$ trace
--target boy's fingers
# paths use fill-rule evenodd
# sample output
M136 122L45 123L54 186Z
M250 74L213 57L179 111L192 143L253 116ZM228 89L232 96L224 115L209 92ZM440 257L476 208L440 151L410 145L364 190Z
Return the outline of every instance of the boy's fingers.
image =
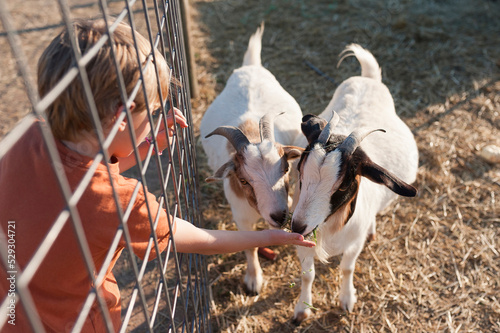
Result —
M274 240L270 243L278 244L282 244L295 245L309 247L313 247L317 244L314 241L305 240L303 235L296 233L292 233L282 230L268 230Z
M179 124L182 128L185 128L189 126L185 117L180 110L176 108L173 108L168 112L167 121L169 127L173 126L175 118L175 122Z
M180 115L176 115L176 123L177 123L183 128L189 127L188 126L188 124L186 118L182 114Z
M182 127L186 127L188 126L187 121L185 117L181 111L179 109L175 108L174 107L174 111L176 122Z
M314 242L305 240L305 241L298 242L294 245L302 246L306 247L311 248L316 246L316 242L315 244Z
M306 240L304 239L303 235L299 234L292 234L294 235L295 245L303 246L308 247L312 247L316 246L316 243L312 241Z

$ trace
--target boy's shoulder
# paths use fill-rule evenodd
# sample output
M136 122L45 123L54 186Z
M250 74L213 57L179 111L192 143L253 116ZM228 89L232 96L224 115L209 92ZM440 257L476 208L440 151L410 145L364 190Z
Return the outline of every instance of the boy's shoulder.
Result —
M80 203L87 201L98 201L107 202L114 205L113 192L108 165L111 172L111 177L116 191L123 207L127 207L131 198L135 198L136 204L141 206L144 202L146 196L137 179L125 177L120 174L118 163L92 165L96 162L90 157L84 156L70 149L58 140L55 140L59 161L53 162L44 141L40 126L45 126L39 121L35 121L0 161L0 186L5 189L12 189L17 188L17 193L23 189L29 190L28 197L38 197L40 201L44 201L44 193L49 192L53 193L58 192L60 188L55 171L60 172L60 175L66 178L72 191L76 189L90 169L93 173Z
M56 176L55 172L59 172L61 176L65 175L69 183L70 187L74 190L79 183L95 162L93 158L79 154L66 146L60 140L55 140L55 147L58 154L55 161L50 155L43 137L41 126L46 126L43 121L35 120L33 123L9 150L6 154L0 161L0 169L5 177L2 177L2 183L9 181L16 183L29 182L33 184L46 182L57 186ZM133 187L137 184L137 180L126 178L119 174L119 167L118 163L108 163L112 176L119 184L118 188L125 191L129 191L128 188ZM109 173L105 164L99 163L95 168L92 178L92 182L99 180L101 188L106 189L111 188L109 180Z
M35 168L35 165L42 163L50 166L50 159L45 158L48 156L46 148L40 128L40 121L35 120L22 136L16 141L0 161L0 167L3 173L10 171L20 173L28 170L19 170L25 168ZM30 176L28 173L26 176Z

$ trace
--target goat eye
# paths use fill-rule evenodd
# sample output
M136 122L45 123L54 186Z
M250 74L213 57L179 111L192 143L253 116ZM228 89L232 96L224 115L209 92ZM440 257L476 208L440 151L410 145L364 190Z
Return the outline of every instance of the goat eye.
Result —
M284 174L288 173L289 169L289 165L287 164L284 170Z
M248 183L245 179L241 178L240 177L240 181L242 185L248 185Z

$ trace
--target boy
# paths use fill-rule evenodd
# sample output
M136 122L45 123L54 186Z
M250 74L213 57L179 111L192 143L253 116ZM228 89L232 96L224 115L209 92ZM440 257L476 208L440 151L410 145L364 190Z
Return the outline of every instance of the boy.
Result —
M16 262L23 270L65 206L40 130L41 122L35 122L0 162L0 225L6 233L8 221L16 221ZM70 331L92 286L70 221L68 221L42 261L28 287L46 331ZM78 186L100 149L90 118L81 80L77 78L46 110L48 122L56 140L57 148L72 191ZM161 208L156 231L160 252L166 248L170 232L174 232L177 252L208 254L235 252L254 247L287 244L314 246L312 242L305 241L301 235L272 230L250 232L209 230L198 228L185 220L175 219L171 231L168 226L166 212ZM150 63L144 71L146 95L141 88L129 106L133 122L128 124L127 117L120 121L117 132L108 149L111 178L123 211L125 211L138 181L126 178L119 174L134 165L133 145L129 133L129 125L134 129L141 158L145 158L149 143L143 140L151 132L147 112L161 106L154 66ZM110 176L105 165L100 163L77 205L96 270L94 276L98 274L120 225L110 183ZM124 109L117 84L117 75L109 46L107 42L86 66L88 76L105 136L107 136ZM51 43L41 56L38 66L38 83L40 96L45 96L74 64L69 36L63 31ZM127 220L134 252L140 259L144 257L151 232L146 204L146 197L154 221L159 207L153 194L144 193L141 186ZM112 35L116 46L115 53L121 68L128 96L140 78L131 27L120 23ZM126 244L122 236L115 252L103 283L99 286L110 312L115 331L120 328L120 293L111 270ZM101 20L75 23L74 28L80 50L84 55L105 33L105 22ZM94 303L84 324L83 332L105 332L105 326L98 304ZM159 53L155 51L163 99L168 93L169 75L166 62ZM18 303L16 326L5 324L3 329L19 332L31 331L22 308ZM135 34L143 66L152 47L145 38ZM175 109L168 119L168 127L176 122L182 127L187 127L186 119ZM1 269L0 298L4 299L9 287L4 273ZM167 148L166 129L162 128L158 138L159 149ZM150 260L157 255L153 249Z

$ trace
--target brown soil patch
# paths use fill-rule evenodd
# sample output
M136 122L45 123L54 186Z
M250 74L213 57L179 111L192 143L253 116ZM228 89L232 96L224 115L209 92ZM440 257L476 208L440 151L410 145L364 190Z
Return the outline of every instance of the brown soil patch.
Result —
M359 74L359 64L353 59L336 68L338 55L348 43L356 42L372 51L383 69L383 80L393 95L398 113L414 132L420 151L420 166L417 182L418 198L402 199L378 217L377 240L366 246L357 262L354 281L358 300L353 313L345 313L338 305L339 280L338 257L329 265L316 264L317 273L313 288L314 316L296 328L290 321L300 288L300 266L292 247L274 248L280 253L275 263L261 259L266 281L261 296L247 296L241 287L246 267L243 253L214 257L210 269L215 308L213 316L218 331L225 332L489 332L500 332L499 212L500 172L498 165L490 165L478 157L479 149L488 144L500 145L500 46L500 22L493 13L500 11L500 4L495 1L443 1L399 1L385 2L363 1L201 1L194 1L196 12L194 36L201 98L194 102L195 119L200 119L210 103L223 88L233 69L240 67L249 37L265 19L262 55L263 63L300 104L304 113L320 113L329 101L337 84L350 76ZM209 226L226 229L236 228L219 184L205 184L202 188L203 214ZM202 159L199 165L201 178L210 174ZM305 63L313 64L329 78L321 77Z

